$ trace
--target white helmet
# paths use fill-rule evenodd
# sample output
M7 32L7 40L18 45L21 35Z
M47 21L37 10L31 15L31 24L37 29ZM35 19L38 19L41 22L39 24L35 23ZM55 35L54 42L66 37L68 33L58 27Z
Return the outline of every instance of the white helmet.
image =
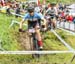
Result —
M39 13L40 12L40 8L39 7L35 7L35 12Z

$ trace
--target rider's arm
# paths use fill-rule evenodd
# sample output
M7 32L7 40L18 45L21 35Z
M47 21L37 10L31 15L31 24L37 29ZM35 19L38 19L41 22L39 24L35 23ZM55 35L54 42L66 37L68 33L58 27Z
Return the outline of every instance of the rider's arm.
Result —
M46 20L42 14L39 14L40 19L43 21L43 25L47 26L46 25Z
M21 30L24 22L25 21L28 19L28 14L27 15L26 13L24 17L20 23L20 28Z
M45 26L43 27L45 31L47 28L47 23L45 18L42 18L43 24L42 26Z
M43 24L44 25L46 26L46 19L42 18Z
M58 15L58 12L56 7L54 8L55 10L55 15Z
M21 30L24 22L24 19L22 19L22 21L20 23L20 28Z
M45 14L46 14L52 9L48 8Z
M50 9L49 7L46 11L46 14Z

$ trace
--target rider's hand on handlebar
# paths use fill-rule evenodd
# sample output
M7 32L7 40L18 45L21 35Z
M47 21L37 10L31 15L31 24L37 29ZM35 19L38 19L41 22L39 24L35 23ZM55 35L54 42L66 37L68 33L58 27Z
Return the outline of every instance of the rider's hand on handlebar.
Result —
M47 27L46 29L46 25L42 25L43 30L46 31Z
M20 29L19 28L19 32L26 32L24 30Z

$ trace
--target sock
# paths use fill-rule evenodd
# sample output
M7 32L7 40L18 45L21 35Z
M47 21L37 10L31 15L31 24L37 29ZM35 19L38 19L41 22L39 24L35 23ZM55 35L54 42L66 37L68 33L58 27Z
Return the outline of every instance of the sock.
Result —
M42 41L38 41L38 45L39 47L43 46L43 42Z

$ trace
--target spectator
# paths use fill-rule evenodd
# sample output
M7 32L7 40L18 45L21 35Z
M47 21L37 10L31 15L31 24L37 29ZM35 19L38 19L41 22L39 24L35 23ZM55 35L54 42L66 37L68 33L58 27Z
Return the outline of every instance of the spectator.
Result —
M64 9L62 3L59 4L59 9L62 10Z
M22 7L24 10L25 8L25 4L23 2Z
M7 15L11 15L10 10L10 6L7 6L6 13Z
M17 16L20 15L20 9L19 4L15 5L17 6L16 9L15 13L18 14L18 15L15 15L16 18L20 16Z
M68 15L67 14L66 19L68 22L72 22L73 20L73 16L72 15Z
M75 23L75 16L73 19L74 25Z

